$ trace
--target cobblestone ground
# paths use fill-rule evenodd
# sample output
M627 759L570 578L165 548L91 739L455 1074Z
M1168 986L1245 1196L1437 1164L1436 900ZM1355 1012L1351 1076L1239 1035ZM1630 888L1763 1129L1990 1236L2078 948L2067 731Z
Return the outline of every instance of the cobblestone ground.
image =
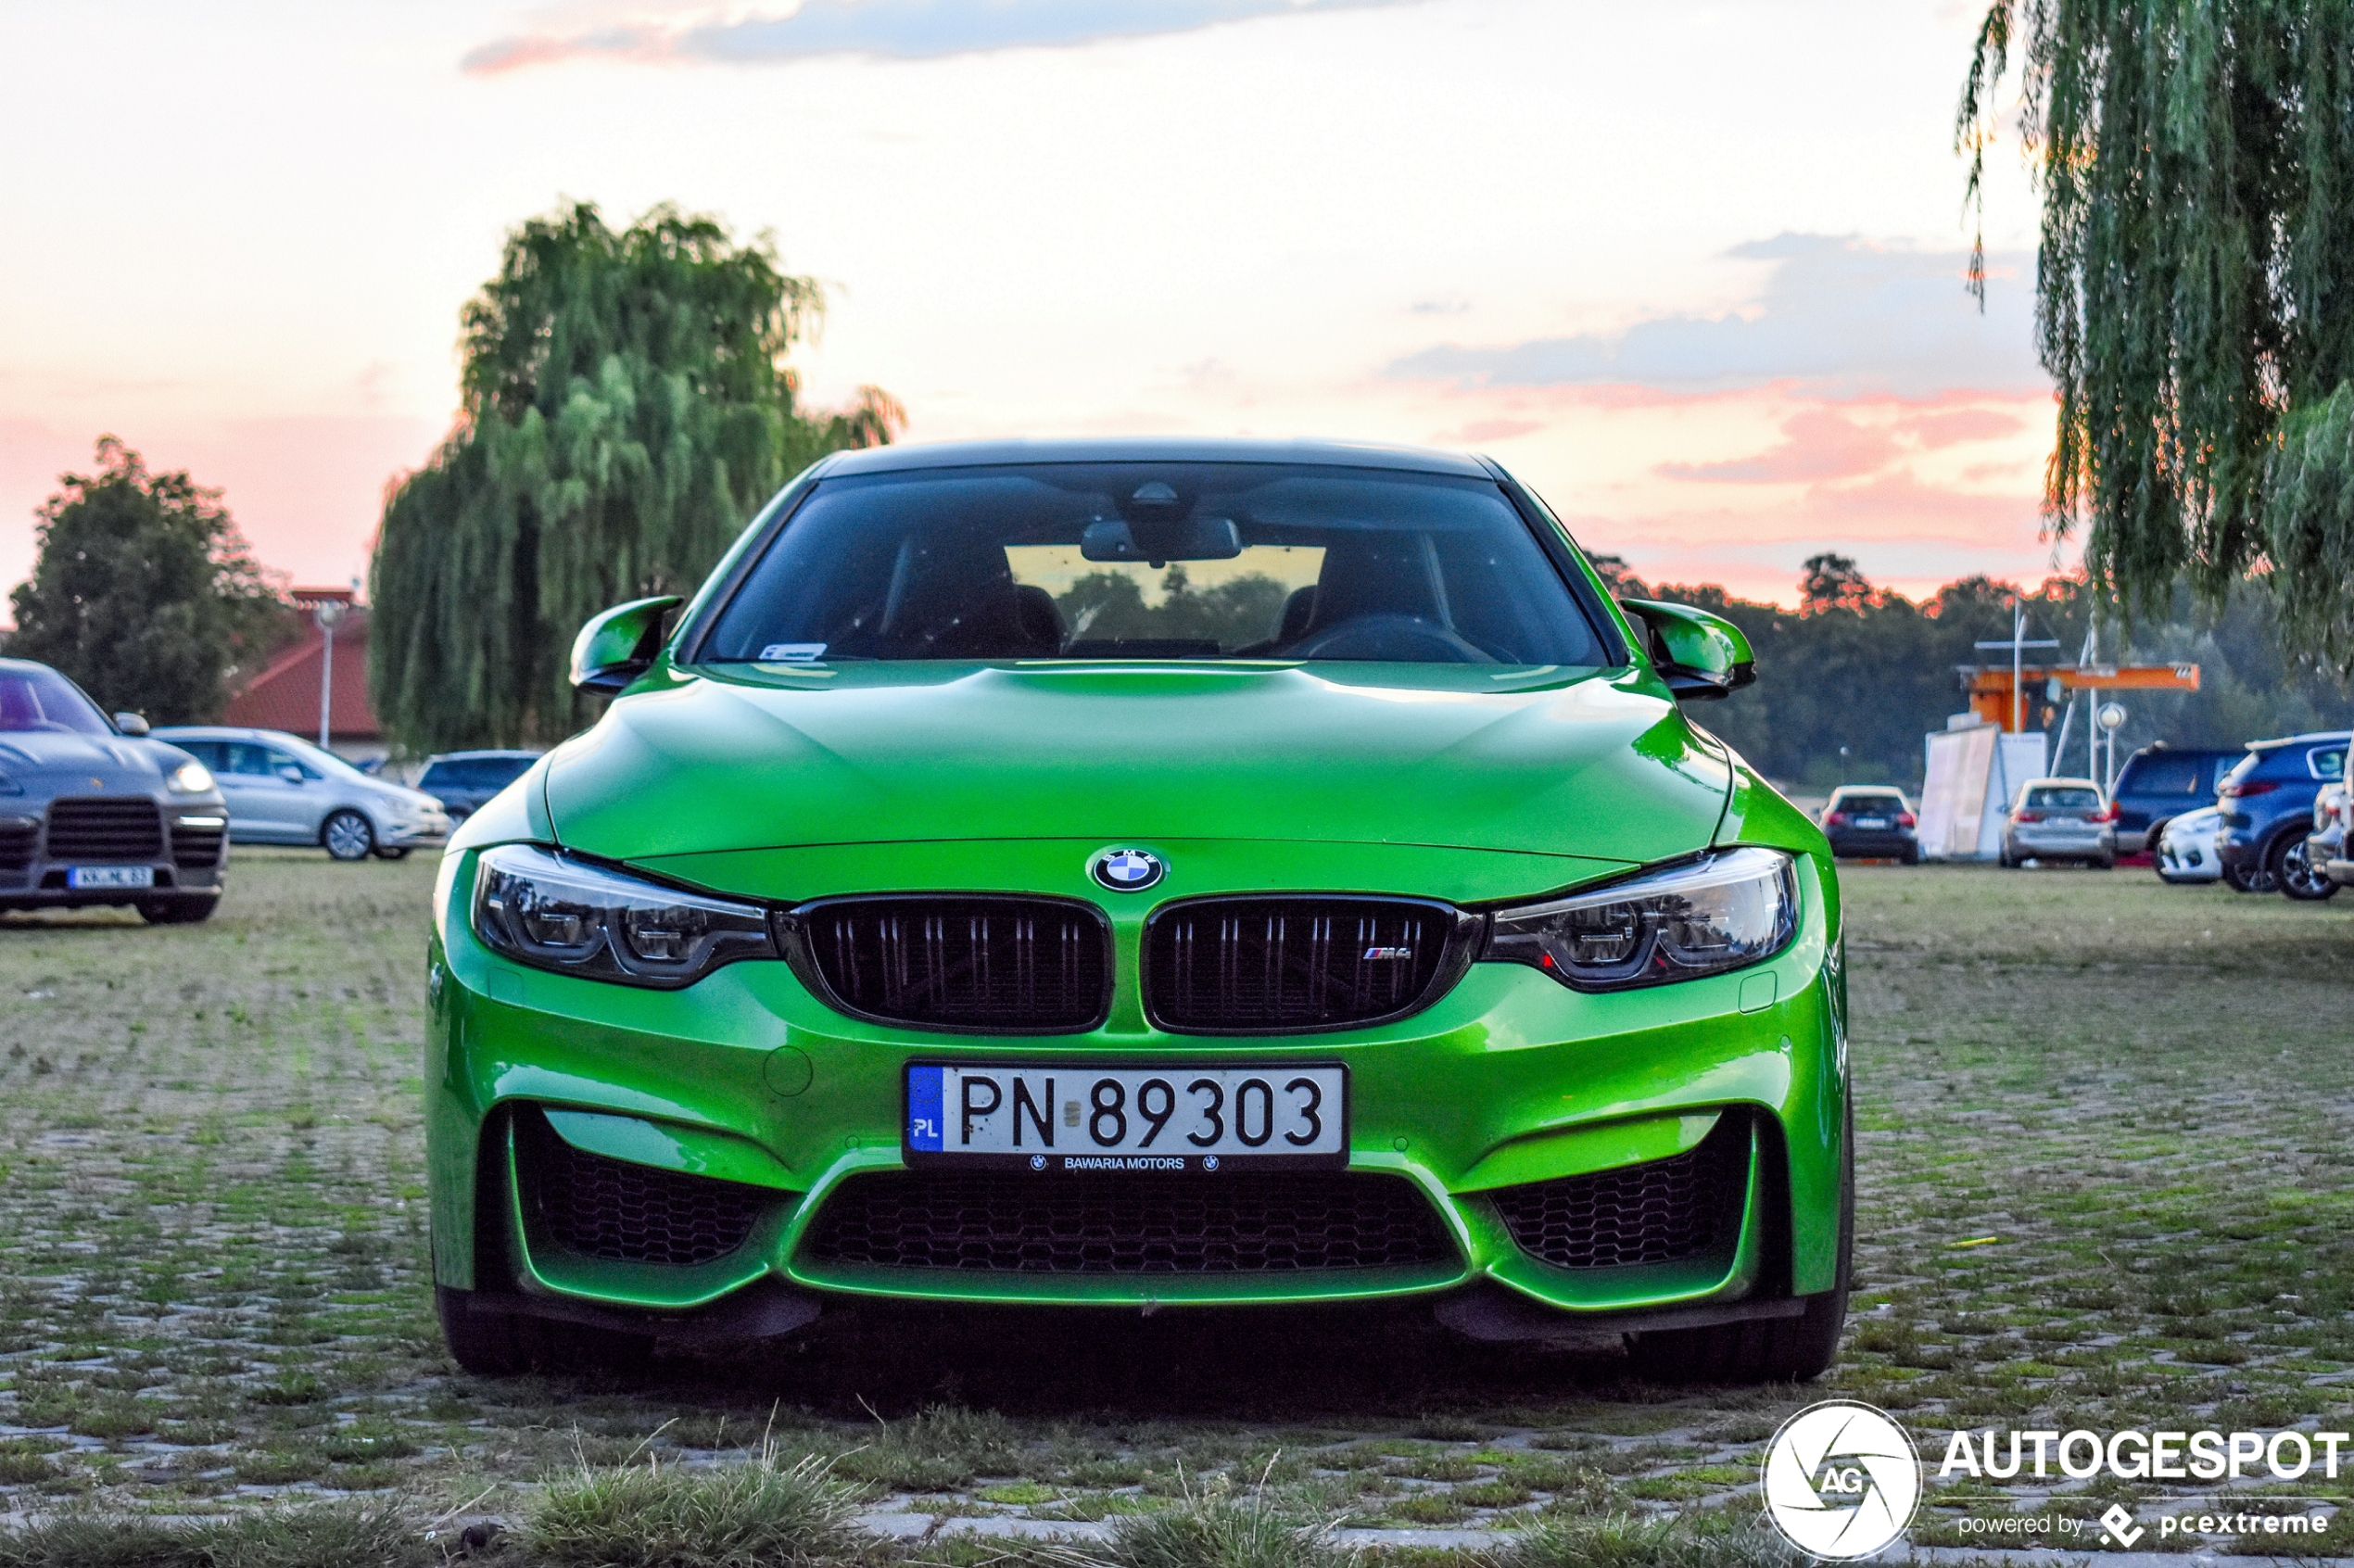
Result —
M296 1495L398 1489L429 1508L495 1509L554 1469L639 1449L715 1458L761 1437L836 1456L881 1513L1096 1520L1208 1488L1256 1486L1299 1512L1378 1527L1510 1528L1533 1517L1752 1503L1760 1445L1787 1413L1825 1394L1850 1394L1899 1412L1934 1461L1954 1428L2344 1427L2354 1406L2354 1035L2344 973L2354 897L2318 906L2158 885L2147 873L1863 867L1848 872L1860 1130L1859 1294L1839 1371L1810 1389L1678 1390L1633 1383L1616 1361L1466 1347L1404 1312L1292 1319L842 1315L761 1366L664 1363L650 1384L471 1380L444 1361L429 1311L416 1069L429 857L344 867L310 854L241 852L221 913L207 927L150 929L111 913L0 921L0 1513L75 1503L185 1515ZM2044 1511L2056 1479L1936 1486L1921 1540L1956 1540L1961 1517ZM2260 1508L2335 1507L2345 1478L2247 1491ZM2165 1503L2153 1490L2113 1486L2059 1493L2063 1511Z

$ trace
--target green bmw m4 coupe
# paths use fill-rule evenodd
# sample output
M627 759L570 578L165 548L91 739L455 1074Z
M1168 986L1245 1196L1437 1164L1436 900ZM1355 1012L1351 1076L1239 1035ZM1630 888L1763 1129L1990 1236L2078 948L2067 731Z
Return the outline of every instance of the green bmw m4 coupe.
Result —
M1630 1350L1655 1373L1730 1381L1813 1377L1834 1358L1848 1292L1853 1172L1839 889L1824 837L1684 711L1751 679L1749 647L1728 623L1681 605L1615 601L1544 504L1493 462L1444 453L1312 442L1078 441L892 448L829 456L774 499L695 596L622 604L581 631L572 675L611 707L467 821L442 863L431 953L427 1113L438 1310L455 1359L480 1373L781 1336L862 1298L1129 1311L1390 1300L1476 1339Z

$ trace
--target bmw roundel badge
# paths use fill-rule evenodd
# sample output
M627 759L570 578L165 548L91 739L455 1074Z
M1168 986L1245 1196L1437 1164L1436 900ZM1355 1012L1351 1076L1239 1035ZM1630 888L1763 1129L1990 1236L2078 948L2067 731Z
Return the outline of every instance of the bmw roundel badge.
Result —
M1160 881L1165 873L1165 865L1158 857L1145 851L1122 848L1101 852L1093 859L1090 869L1095 880L1107 889L1117 891L1134 891L1145 890Z

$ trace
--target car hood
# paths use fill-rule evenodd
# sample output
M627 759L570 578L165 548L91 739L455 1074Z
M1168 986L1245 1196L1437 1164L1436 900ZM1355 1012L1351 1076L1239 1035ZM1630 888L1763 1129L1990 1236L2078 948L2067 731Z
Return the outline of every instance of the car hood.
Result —
M1691 727L1647 674L1420 665L976 665L860 664L721 676L662 673L614 703L600 724L554 752L545 765L545 802L559 842L621 861L743 849L890 841L1054 839L1145 843L1170 840L1273 840L1438 846L1641 863L1705 847L1723 817L1733 774L1723 748Z
M151 792L160 787L170 770L189 759L165 743L124 737L96 737L59 731L0 731L0 770L30 791L57 796L113 790Z

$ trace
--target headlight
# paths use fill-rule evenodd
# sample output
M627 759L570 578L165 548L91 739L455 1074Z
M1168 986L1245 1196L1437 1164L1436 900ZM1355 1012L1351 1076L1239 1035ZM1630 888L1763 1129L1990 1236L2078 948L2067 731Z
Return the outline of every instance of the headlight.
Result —
M1579 990L1617 990L1669 983L1733 970L1772 956L1789 943L1796 927L1797 897L1791 858L1781 852L1744 846L1585 892L1496 913L1485 958L1528 964Z
M173 792L191 793L204 793L213 790L216 782L209 770L200 763L192 760L182 765L170 775L167 781L169 789Z
M765 912L760 907L675 890L538 847L508 844L484 852L477 866L474 910L474 929L489 947L522 963L561 973L662 989L684 988L727 962L778 956Z
M13 778L4 773L0 773L0 795L20 795L24 793L22 785Z

